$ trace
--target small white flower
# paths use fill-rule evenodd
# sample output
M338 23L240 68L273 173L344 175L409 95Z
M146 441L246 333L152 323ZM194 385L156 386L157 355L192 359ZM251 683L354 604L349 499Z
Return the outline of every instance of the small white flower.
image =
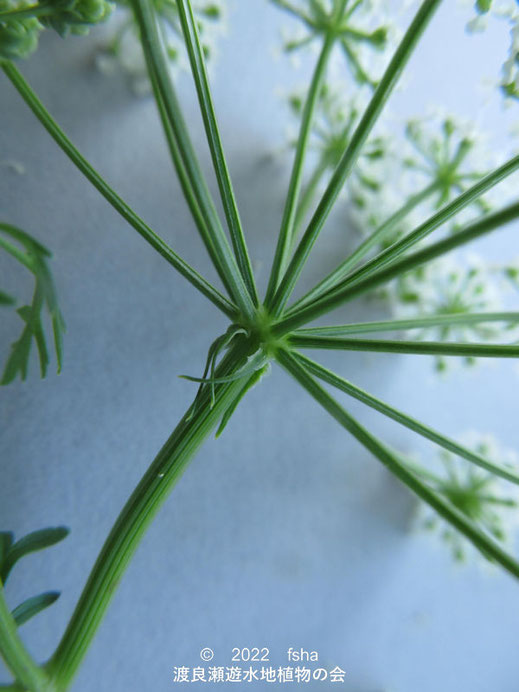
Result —
M519 526L519 487L472 463L445 450L441 450L436 457L435 467L440 467L440 471L430 471L429 465L423 476L423 480L459 511L463 513L490 537L510 547L516 537ZM450 548L455 559L463 561L472 556L481 560L486 558L471 542L444 520L425 503L421 503L419 522L426 529L435 531ZM460 444L497 465L504 466L519 472L519 457L515 451L501 446L493 436L470 432L460 438Z
M501 71L501 75L498 85L505 97L512 99L519 99L519 2L512 0L493 0L487 10L483 12L476 2L468 3L464 1L464 7L471 3L473 15L466 25L469 32L483 31L488 25L490 19L506 20L510 26L510 39L508 55L504 61Z
M396 125L391 127L392 137L388 137L391 144L387 146L386 156L378 162L378 178L383 181L382 185L369 189L358 185L358 178L352 177L349 188L352 192L352 215L362 231L370 233L406 204L417 193L429 189L428 197L418 203L384 240L383 248L414 228L503 162L496 154L495 150L473 122L436 109L423 118L410 120L407 125L405 138L399 140L395 133ZM434 235L435 241L440 233L454 232L477 216L504 205L515 198L517 181L515 176L510 177L461 210ZM433 238L429 236L425 242L431 242Z
M345 61L355 81L361 84L368 84L373 89L381 76L398 40L399 30L392 20L387 0L364 0L346 6L339 33L330 62L330 75L343 74ZM319 38L326 34L329 26L339 6L338 0L294 0L291 4L293 11L287 12L291 19L300 17L301 23L295 32L284 35L283 41L284 51L293 58L300 50L317 50ZM275 6L278 0L272 0ZM280 2L279 7L284 8Z
M144 57L138 36L138 31L131 8L122 0L118 7L120 19L113 37L96 60L97 67L105 74L112 74L119 66L129 77L132 88L136 95L148 94L151 90ZM155 0L155 6L168 55L170 59L171 72L174 78L181 72L189 69L189 62L186 55L183 35L177 9L176 0ZM193 9L196 17L198 30L205 57L209 60L213 59L217 53L218 40L226 32L226 0L192 0Z
M488 264L479 256L472 254L465 257L449 255L431 262L398 278L388 287L387 294L397 318L406 319L457 314L461 316L473 313L498 312L503 310L502 293L499 289L499 278L505 267L495 267ZM483 322L471 324L455 324L408 331L407 338L418 340L453 341L462 343L511 340L511 329L516 326L499 322ZM452 364L453 358L436 358L436 369L443 370ZM462 362L472 365L476 361L468 356Z
M471 33L475 33L484 31L488 25L488 18L483 15L478 15L473 18L467 23L467 30Z
M313 179L318 180L314 193L320 193L339 163L350 142L352 136L370 99L371 93L368 87L358 90L353 98L349 96L350 91L343 82L328 82L323 86L316 108L309 143L309 149L314 173L309 174L302 194L311 189ZM376 223L378 219L370 218L371 210L383 211L377 197L383 196L385 189L390 195L392 189L386 182L391 169L387 159L395 155L392 150L392 140L381 122L368 139L347 183L340 192L341 196L351 202L350 209L352 217L362 230ZM291 94L288 99L293 115L300 121L304 105L305 91ZM293 147L298 138L294 137L290 140ZM377 206L372 204L373 198L377 198Z

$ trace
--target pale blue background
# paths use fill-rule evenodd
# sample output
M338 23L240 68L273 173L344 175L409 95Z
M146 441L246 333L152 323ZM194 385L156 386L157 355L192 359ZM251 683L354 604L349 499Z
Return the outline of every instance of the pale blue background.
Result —
M274 666L284 663L288 646L318 649L323 664L345 668L349 692L516 692L519 588L508 575L455 566L446 550L429 537L409 530L415 505L412 497L276 366L270 376L244 400L221 440L208 442L183 477L135 555L74 684L73 692L171 690L173 665L199 665L198 651L206 645L216 650L214 665L229 665L233 646L268 646ZM118 511L193 396L194 386L176 375L200 373L209 343L226 328L223 319L100 199L47 136L4 77L0 81L0 159L21 161L25 175L0 167L0 217L26 229L54 249L53 267L67 324L64 372L40 382L34 361L29 382L0 390L1 461L0 526L21 535L46 525L70 525L72 535L58 547L26 558L12 574L7 593L12 604L47 588L62 590L60 601L21 630L34 656L44 660L56 646L95 557ZM91 40L46 37L38 54L21 67L48 107L81 150L138 212L204 274L213 276L173 179L153 103L134 98L120 79L102 77L92 66L96 33ZM227 38L214 73L215 99L248 240L264 281L279 220L288 171L286 159L276 153L283 144L284 112L275 90L304 82L304 75L273 55L285 18L262 0L235 0ZM494 433L505 446L518 448L516 367L512 361L455 373L445 380L434 378L429 358L335 354L328 361L347 377L453 436L472 428ZM435 102L469 115L478 112L481 99L471 75L493 74L509 40L504 31L462 42L464 18L448 2L439 13L412 63L412 74L394 102L395 112L416 115ZM389 442L404 450L422 449L419 439L355 403L350 408ZM516 227L479 244L479 251L508 256L519 253ZM317 250L316 276L335 260L340 241L339 229L332 227ZM28 295L30 284L18 267L1 259L10 287ZM502 131L514 115L489 105L482 115L488 126ZM15 316L2 312L1 354L20 328ZM362 303L341 315L368 319L373 313ZM182 82L189 114L197 112L187 77ZM317 682L307 689L335 689Z

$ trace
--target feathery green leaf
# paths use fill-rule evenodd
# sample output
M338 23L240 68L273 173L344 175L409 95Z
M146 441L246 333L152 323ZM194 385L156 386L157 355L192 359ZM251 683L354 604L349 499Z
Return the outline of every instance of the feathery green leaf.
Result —
M69 533L68 527L53 527L35 531L12 543L12 534L2 534L4 536L8 536L4 544L8 546L4 554L2 562L0 565L0 581L5 584L10 572L16 563L27 554L47 548L63 540Z
M22 247L21 249L0 237L0 247L10 254L33 273L35 281L32 303L18 308L17 313L25 324L21 336L11 345L11 351L6 363L0 384L7 385L19 375L22 380L26 380L32 343L35 341L39 357L41 377L45 377L49 361L48 351L42 321L42 312L44 305L49 312L53 330L58 374L62 369L62 341L65 323L58 305L55 287L48 264L51 253L40 243L31 236L17 227L4 223L0 223L0 232L18 242Z
M12 611L12 615L17 625L20 626L51 605L59 598L60 592L50 591L52 592L46 592L27 599L20 604Z

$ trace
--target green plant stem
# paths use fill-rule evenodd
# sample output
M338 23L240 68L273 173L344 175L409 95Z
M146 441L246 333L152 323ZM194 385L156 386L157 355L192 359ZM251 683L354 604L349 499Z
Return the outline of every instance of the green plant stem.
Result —
M203 243L219 276L229 295L232 295L232 287L228 280L225 268L220 261L219 255L214 244L213 237L205 221L204 216L199 206L192 186L184 166L175 135L169 121L167 112L154 73L150 70L149 75L153 92L172 160L183 194Z
M292 235L290 246L290 250L292 250L295 243L300 229L314 200L317 189L327 169L327 165L320 163L315 169L307 184L302 191L300 202L297 206L297 210L294 225L294 231Z
M297 310L305 306L331 289L335 287L340 280L344 278L375 245L380 242L412 211L433 194L438 188L438 183L433 183L420 192L410 198L405 205L391 216L362 243L358 247L355 251L342 262L327 276L306 294L292 305L290 311Z
M3 585L0 582L0 652L7 666L14 676L17 682L32 692L51 692L54 688L46 671L33 660L19 636L17 626L5 600ZM7 687L13 690L18 688L17 684Z
M395 53L374 94L345 152L342 157L282 279L272 302L271 311L274 316L278 316L289 298L312 247L317 239L342 187L356 162L363 146L417 44L435 11L439 7L441 0L424 0Z
M302 354L293 351L293 357L311 374L358 400L404 426L428 439L447 450L515 484L519 484L519 474L512 470L489 461L483 457L408 415L394 407L377 398Z
M346 350L387 353L430 355L442 355L449 356L519 358L519 345L485 344L438 342L371 339L354 339L331 337L296 335L295 333L289 337L289 343L294 346L302 348L333 350Z
M326 391L316 382L288 351L280 349L276 356L277 361L303 386L313 398L385 466L413 492L435 510L486 555L502 565L514 577L519 578L519 563L494 540L486 534L464 514L425 484L399 460L398 456L362 426Z
M519 217L519 203L515 203L466 226L463 230L423 249L393 262L352 285L341 287L328 293L296 312L290 314L273 326L272 331L273 335L280 336L298 327L367 291L371 290L412 269L445 254L450 251L504 226Z
M165 259L183 276L224 313L232 319L236 316L237 310L236 306L230 302L167 245L164 240L153 231L116 193L82 155L57 124L12 62L4 61L1 66L7 76L31 110L62 150L83 174L122 217Z
M304 107L296 150L277 245L265 300L267 309L271 304L278 286L280 277L285 270L295 231L296 218L306 153L316 106L323 83L330 54L336 38L334 34L330 33L326 37L323 43L320 55L314 70Z
M118 583L146 530L167 496L193 456L246 384L245 379L216 386L215 405L211 407L209 388L203 390L195 412L190 408L152 463L119 515L100 553L58 648L47 665L47 670L59 690L65 690L70 683L96 632ZM217 376L229 375L240 367L246 358L249 348L242 339L236 338L236 343L223 360L217 371Z
M427 329L433 327L445 327L463 325L473 325L492 322L505 322L511 324L519 324L519 312L500 312L492 313L458 313L397 320L379 321L303 329L295 331L295 336L309 336L340 337L350 334L355 334L392 331L418 329Z
M350 68L356 81L360 83L367 83L372 89L376 88L377 84L368 74L359 61L356 54L350 47L347 41L343 39L341 42L341 47L345 56L346 60L350 62Z
M345 26L339 29L342 36L346 36L355 39L359 43L366 42L373 43L373 38L372 33L365 31L360 30L346 24Z
M285 0L272 0L273 3L281 9L285 11L298 19L300 19L310 28L315 29L315 25L311 18L307 15L301 10Z
M197 26L190 0L177 0L177 6L197 92L201 111L221 197L235 254L243 277L255 306L258 307L258 296L248 251L237 206L218 127L207 74L203 52L198 33Z
M445 482L445 479L427 469L413 460L408 459L402 456L403 455L398 455L400 462L417 476L422 478L432 483L439 487Z
M211 234L213 245L232 292L231 296L243 314L252 320L255 313L255 307L225 235L195 154L186 125L169 73L168 64L157 28L156 17L153 4L145 0L132 0L134 15L140 30L141 42L149 71L157 85L171 130L174 134L180 156L198 205L208 230Z

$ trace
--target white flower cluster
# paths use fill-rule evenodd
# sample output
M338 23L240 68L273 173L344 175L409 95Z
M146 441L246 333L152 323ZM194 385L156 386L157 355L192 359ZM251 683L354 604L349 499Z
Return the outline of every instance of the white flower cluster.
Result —
M441 450L438 454L435 466L439 465L442 470L438 473L423 469L423 480L447 501L476 524L481 529L499 542L511 547L516 537L519 526L519 486L508 481L476 465L445 450ZM471 557L489 559L480 552L461 534L437 515L426 503L420 503L418 522L422 527L435 532L449 547L456 560L464 561ZM515 451L502 447L492 435L470 432L460 438L460 444L495 464L519 472L519 457ZM420 468L411 463L411 469L420 476Z
M519 99L519 2L515 0L475 0L471 0L471 4L475 9L477 13L467 24L467 29L471 32L483 31L487 26L490 17L508 21L510 28L510 42L507 57L503 64L499 85L504 95L511 98ZM468 4L468 0L462 0L464 5Z
M365 0L347 2L337 31L338 35L330 66L331 73L343 74L345 60L353 77L358 84L375 87L383 72L401 33L396 23L390 19L389 5L388 0ZM344 2L340 0L270 0L273 4L286 11L289 16L300 20L299 28L294 31L292 27L283 33L283 50L291 56L303 49L315 49L316 45L329 30L331 24L337 24L336 16Z
M147 73L144 57L138 36L138 30L130 8L125 1L118 3L118 25L113 37L98 55L96 60L98 68L107 75L121 69L129 78L132 89L138 96L148 93L151 87ZM154 0L154 6L160 21L160 27L174 76L183 70L188 70L189 66L177 7L176 0ZM226 30L226 18L227 14L225 0L191 0L203 49L206 59L212 59L216 53L219 40Z
M418 189L425 184L435 184L433 208L438 209L491 170L497 165L497 161L491 158L485 135L477 129L474 122L437 110L420 119L416 118L407 122L405 133L410 153L403 158L404 166L415 175ZM483 204L480 197L477 201L478 206ZM487 205L483 205L482 211L488 211Z
M388 136L380 127L372 134L343 191L350 219L364 235L369 235L420 192L427 191L380 243L377 250L385 248L420 224L502 162L497 159L486 139L471 122L437 110L424 118L408 121L403 137ZM403 275L376 294L388 300L395 317L403 319L499 311L504 310L503 277L512 286L519 287L519 267L510 261L502 265L491 265L475 255L457 255L444 257ZM308 196L317 192L320 184L325 183L337 165L348 144L369 99L369 90L360 91L354 99L344 97L349 91L340 84L332 86L326 84L319 99L309 145L314 156L313 171L302 194L302 206L308 203ZM471 342L511 340L513 324L493 322L410 331L407 338L445 341ZM513 183L502 183L474 202L420 243L420 247L458 230L463 224L508 202L515 192ZM438 357L434 361L437 371L443 371L455 363L474 364L474 358L455 359ZM303 97L294 94L290 100L293 112L300 118L303 106Z
M384 184L377 189L365 190L361 205L353 206L355 222L363 233L371 233L392 215L418 195L419 199L411 207L406 215L384 241L383 247L387 246L418 225L503 162L495 153L484 135L469 121L436 109L421 119L415 118L406 124L404 136L399 138L392 127L391 155L377 164L383 171ZM454 232L474 217L510 202L515 192L512 183L504 181L461 211L449 222L442 227L444 232ZM438 239L438 231L433 238Z
M364 189L363 204L354 206L356 224L370 234L421 190L430 190L425 200L421 200L394 228L378 249L382 249L410 231L496 167L499 163L485 139L470 122L438 112L423 119L410 121L406 128L406 142L397 144L400 157L393 155L384 162L390 169L379 188ZM379 295L387 299L397 319L504 310L503 278L507 279L509 286L519 287L519 267L512 261L497 265L486 262L480 256L459 254L446 256L401 276ZM511 325L495 322L409 331L408 338L458 342L511 340ZM456 215L453 219L422 241L420 247L457 230L475 217L502 206L511 200L515 191L513 181L497 186ZM443 371L454 363L474 364L474 358L454 359L437 357L435 361L436 370Z
M354 97L349 96L349 90L343 82L335 81L323 86L317 103L308 147L313 158L314 174L310 179L319 183L312 192L320 191L337 166L349 143L355 129L369 101L370 95L369 90L363 89L358 90ZM366 205L365 197L367 193L381 193L385 183L389 160L392 156L392 139L379 124L363 148L361 155L343 192L343 196L352 201L355 206L362 207ZM305 94L294 93L289 98L290 108L298 120L302 117ZM291 144L295 145L295 139Z
M447 255L405 274L390 285L387 293L396 317L404 319L440 316L453 314L462 316L473 313L504 311L502 292L500 286L501 272L483 261L481 257L471 254L467 256L455 255ZM459 325L450 325L410 331L407 337L419 340L469 342L500 341L507 336L511 339L511 330L515 325L494 322ZM436 366L437 370L445 370L452 359L436 358ZM463 359L466 364L473 364L475 359L467 357Z

